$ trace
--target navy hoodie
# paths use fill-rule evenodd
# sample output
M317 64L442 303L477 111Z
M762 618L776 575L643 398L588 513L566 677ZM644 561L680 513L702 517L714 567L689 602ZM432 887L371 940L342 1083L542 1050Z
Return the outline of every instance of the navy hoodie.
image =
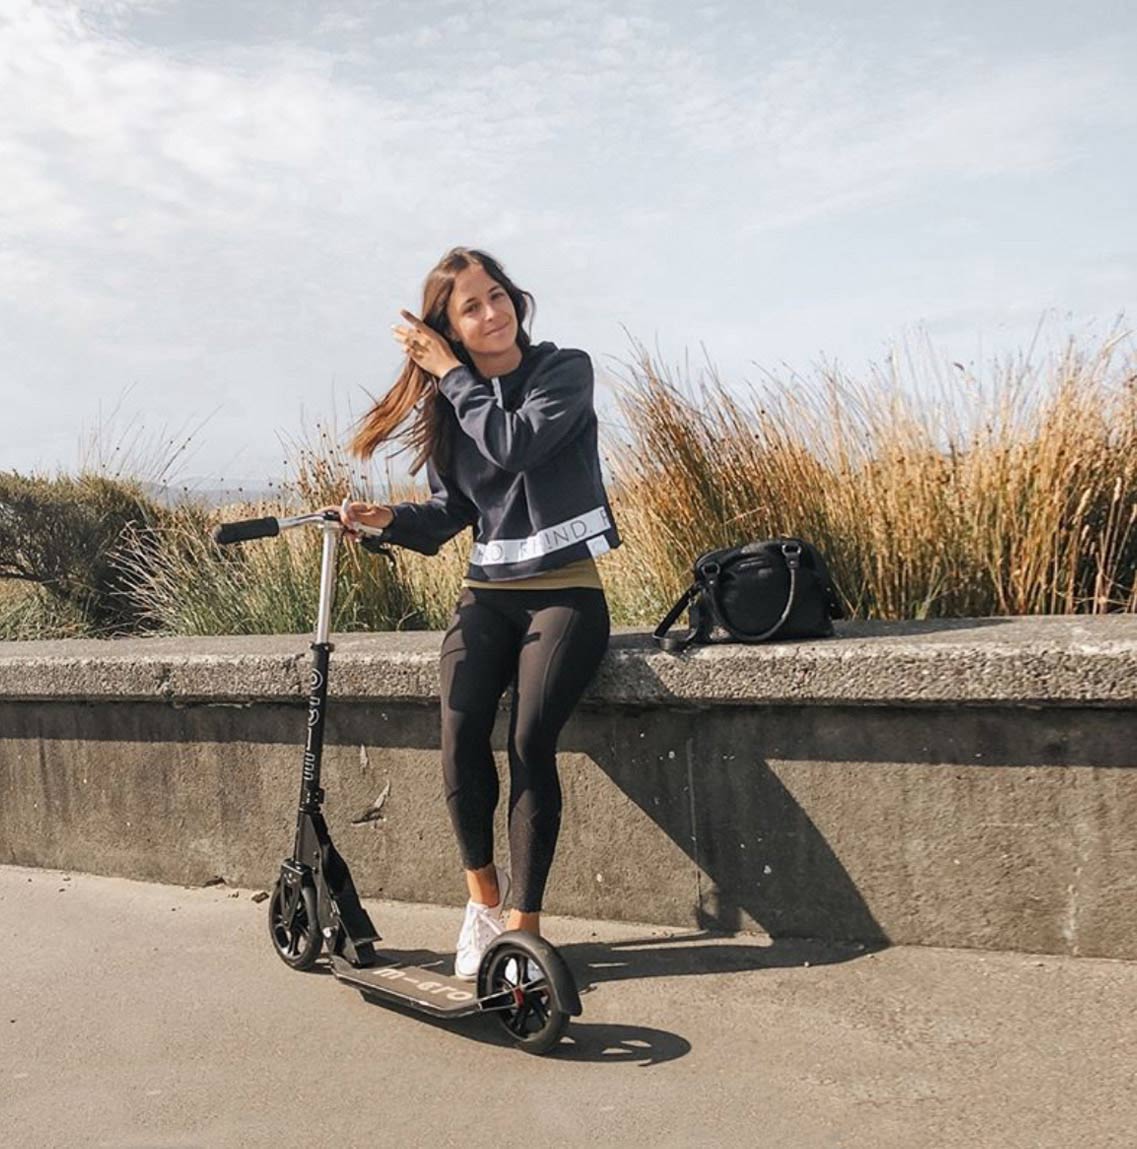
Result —
M601 476L592 364L587 354L545 342L526 349L518 369L487 381L465 365L454 368L439 380L439 392L446 402L440 414L451 421L449 459L443 474L431 459L426 465L431 497L425 502L393 505L394 519L372 546L390 543L431 555L468 525L476 530L466 577L482 581L501 581L534 575L617 547L620 541Z

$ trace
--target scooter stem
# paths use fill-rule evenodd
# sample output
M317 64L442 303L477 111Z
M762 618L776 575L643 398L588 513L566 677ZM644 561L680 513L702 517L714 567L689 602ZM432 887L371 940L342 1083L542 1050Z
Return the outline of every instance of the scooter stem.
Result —
M329 523L323 526L323 544L318 608L314 643L325 644L329 641L332 607L335 589L338 541L340 530L339 524Z

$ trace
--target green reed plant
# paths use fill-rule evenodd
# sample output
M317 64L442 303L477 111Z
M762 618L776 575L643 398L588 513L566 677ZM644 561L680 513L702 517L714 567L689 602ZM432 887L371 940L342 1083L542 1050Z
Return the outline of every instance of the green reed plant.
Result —
M287 442L290 470L277 498L210 509L190 504L177 508L162 529L126 539L122 548L127 566L145 541L150 559L134 568L130 589L150 625L162 632L185 634L267 633L303 633L313 626L321 560L321 536L313 530L288 531L276 538L221 548L212 541L212 529L221 521L264 516L288 516L340 503L344 497L372 501L377 497L369 472L345 452L332 426L318 422L311 437ZM332 627L339 631L440 628L447 624L461 579L469 541L453 542L440 556L429 558L395 548L391 560L349 544L341 547ZM425 491L406 482L387 491L384 501L425 498Z
M262 502L222 508L220 513L190 506L175 511L174 520L150 537L156 557L136 571L130 591L155 629L165 633L190 634L303 633L313 626L320 570L321 540L317 531L298 531L223 549L212 542L212 529L219 520L295 513L295 506ZM390 629L421 623L401 581L387 573L382 561L344 547L339 566L333 624L337 630ZM123 549L132 551L137 542L127 539Z
M54 596L38 586L21 582L0 581L0 641L20 641L88 637L92 633L89 624L82 612L66 601Z

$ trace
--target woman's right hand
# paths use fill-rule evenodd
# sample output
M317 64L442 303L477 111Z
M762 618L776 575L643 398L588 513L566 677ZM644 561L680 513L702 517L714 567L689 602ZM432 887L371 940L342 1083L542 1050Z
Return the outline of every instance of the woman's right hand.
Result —
M322 508L322 510L337 513L344 528L345 535L355 541L360 538L358 531L354 529L356 525L362 525L378 529L382 529L390 525L394 517L392 508L388 505L346 500L343 504Z

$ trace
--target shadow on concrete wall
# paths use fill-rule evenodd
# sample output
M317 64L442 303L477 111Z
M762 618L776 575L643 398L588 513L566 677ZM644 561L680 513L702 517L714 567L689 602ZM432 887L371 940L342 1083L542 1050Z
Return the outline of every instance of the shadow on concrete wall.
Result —
M855 858L858 874L874 874L878 896L884 890L892 919L909 916L902 893L907 880L927 888L926 871L938 867L937 893L950 902L960 874L1000 882L999 857L993 844L1025 860L1041 849L1030 819L1047 815L1024 803L1034 768L1125 768L1134 766L1132 715L1122 711L990 706L724 705L687 709L677 700L676 707L584 709L562 736L561 749L584 752L693 863L699 875L695 918L705 930L731 932L758 925L778 943L820 937L838 944L828 960L841 960L845 940L878 949L890 940L841 857ZM1006 620L931 620L897 625L893 633L922 634L1002 625ZM987 767L1023 768L1022 782L1006 779L988 790L973 789ZM612 648L645 648L651 640L642 635L616 635ZM748 964L779 961L775 953L749 955ZM974 864L959 871L950 867L953 852ZM959 822L942 818L945 810L963 811ZM966 880L953 897L968 904ZM822 812L827 828L819 827L809 810ZM785 951L789 964L800 964L792 946Z
M585 752L605 774L692 862L694 915L702 929L732 932L758 926L776 941L789 938L845 939L878 946L887 943L886 935L824 835L762 756L750 722L725 722L721 712L643 713L651 737L602 737L605 731L634 722L634 716L589 715L567 731L561 749ZM756 953L760 965L774 955Z

